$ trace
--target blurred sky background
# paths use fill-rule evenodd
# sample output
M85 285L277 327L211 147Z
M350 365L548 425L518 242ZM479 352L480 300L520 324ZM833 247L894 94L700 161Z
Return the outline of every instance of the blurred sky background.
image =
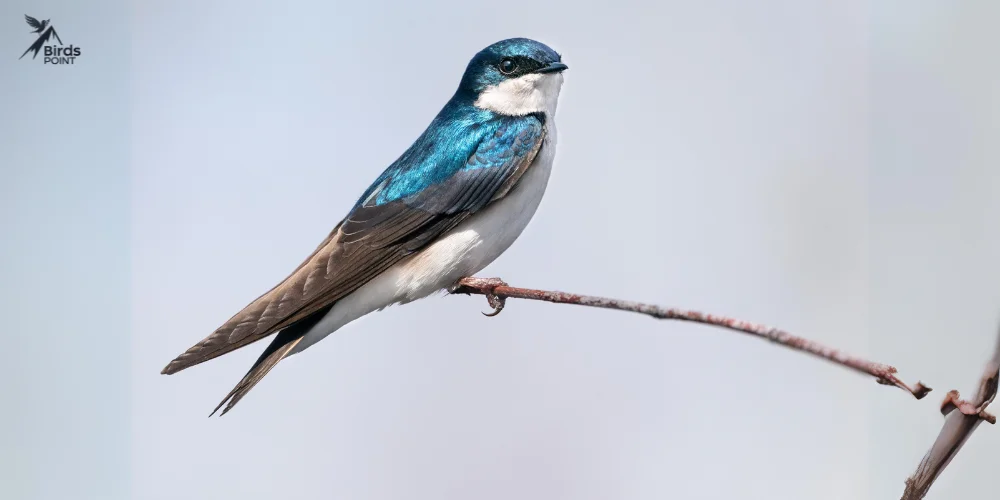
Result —
M8 359L0 373L0 497L20 499L320 499L895 499L943 422L935 407L949 388L972 394L1000 322L1000 144L1000 61L993 55L1000 4L921 1L483 2L87 2L13 0L0 8L0 89L3 257L0 261L0 316L7 318ZM736 333L614 312L511 300L503 314L486 320L483 297L435 297L366 317L280 364L225 418L205 419L266 346L263 342L167 378L161 367L289 273L336 224L370 182L414 140L454 91L469 58L484 46L512 35L536 38L558 50L569 67L557 115L559 147L549 189L533 222L512 248L483 273L517 285L589 293L705 310L763 322L899 367L904 380L923 380L937 390L922 402L843 369ZM984 425L930 491L929 500L980 496L993 490L1000 434ZM23 14L52 19L64 42L84 49L72 68L16 58L32 40Z

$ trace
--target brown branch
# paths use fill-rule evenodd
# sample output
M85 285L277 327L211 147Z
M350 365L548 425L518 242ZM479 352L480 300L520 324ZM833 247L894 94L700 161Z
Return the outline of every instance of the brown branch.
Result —
M469 277L463 279L452 289L451 293L477 294L486 296L493 311L486 316L494 316L502 311L507 298L529 299L564 304L571 304L633 312L647 315L659 319L680 320L710 325L741 332L772 341L795 350L808 353L873 377L881 384L895 386L908 392L919 400L932 390L919 382L911 386L898 378L894 367L851 356L840 351L775 328L726 317L673 308L666 308L635 302L561 292L511 287L498 278L485 278Z
M942 402L941 411L946 418L939 435L928 452L924 456L913 475L908 479L901 500L920 500L925 496L933 483L961 448L981 422L985 421L994 425L997 419L985 410L996 396L1000 377L1000 337L998 337L993 356L984 369L976 396L971 402L960 399L958 391L950 391Z

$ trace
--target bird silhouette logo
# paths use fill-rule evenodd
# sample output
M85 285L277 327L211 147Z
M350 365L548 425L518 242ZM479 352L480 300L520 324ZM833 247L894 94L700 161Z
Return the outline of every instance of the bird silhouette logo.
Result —
M25 14L25 19L28 25L35 30L30 33L36 33L40 35L37 38L22 55L19 59L23 58L28 52L33 52L33 60L42 48L53 36L58 41L59 45L63 44L57 33L51 23L49 19L41 21Z

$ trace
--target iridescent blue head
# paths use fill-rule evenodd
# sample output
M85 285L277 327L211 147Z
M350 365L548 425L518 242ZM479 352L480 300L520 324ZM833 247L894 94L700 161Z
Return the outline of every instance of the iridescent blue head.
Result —
M561 61L561 56L545 44L527 38L513 38L494 43L476 54L469 63L464 74L457 94L471 97L477 107L510 116L521 116L532 113L554 113L556 103L563 79L562 72L568 68Z

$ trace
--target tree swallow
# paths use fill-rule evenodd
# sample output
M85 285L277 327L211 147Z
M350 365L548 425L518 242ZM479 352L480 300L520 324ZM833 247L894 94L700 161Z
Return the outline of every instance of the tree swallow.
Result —
M523 231L537 209L547 185L556 148L555 113L565 68L560 55L543 43L515 37L492 44L475 55L468 64L457 90L417 140L371 184L344 218L309 257L283 281L245 307L214 332L169 363L161 372L169 375L278 333L247 373L211 414L226 404L224 415L282 359L305 349L357 318L394 304L408 303L454 285L459 279L477 273L503 253Z

